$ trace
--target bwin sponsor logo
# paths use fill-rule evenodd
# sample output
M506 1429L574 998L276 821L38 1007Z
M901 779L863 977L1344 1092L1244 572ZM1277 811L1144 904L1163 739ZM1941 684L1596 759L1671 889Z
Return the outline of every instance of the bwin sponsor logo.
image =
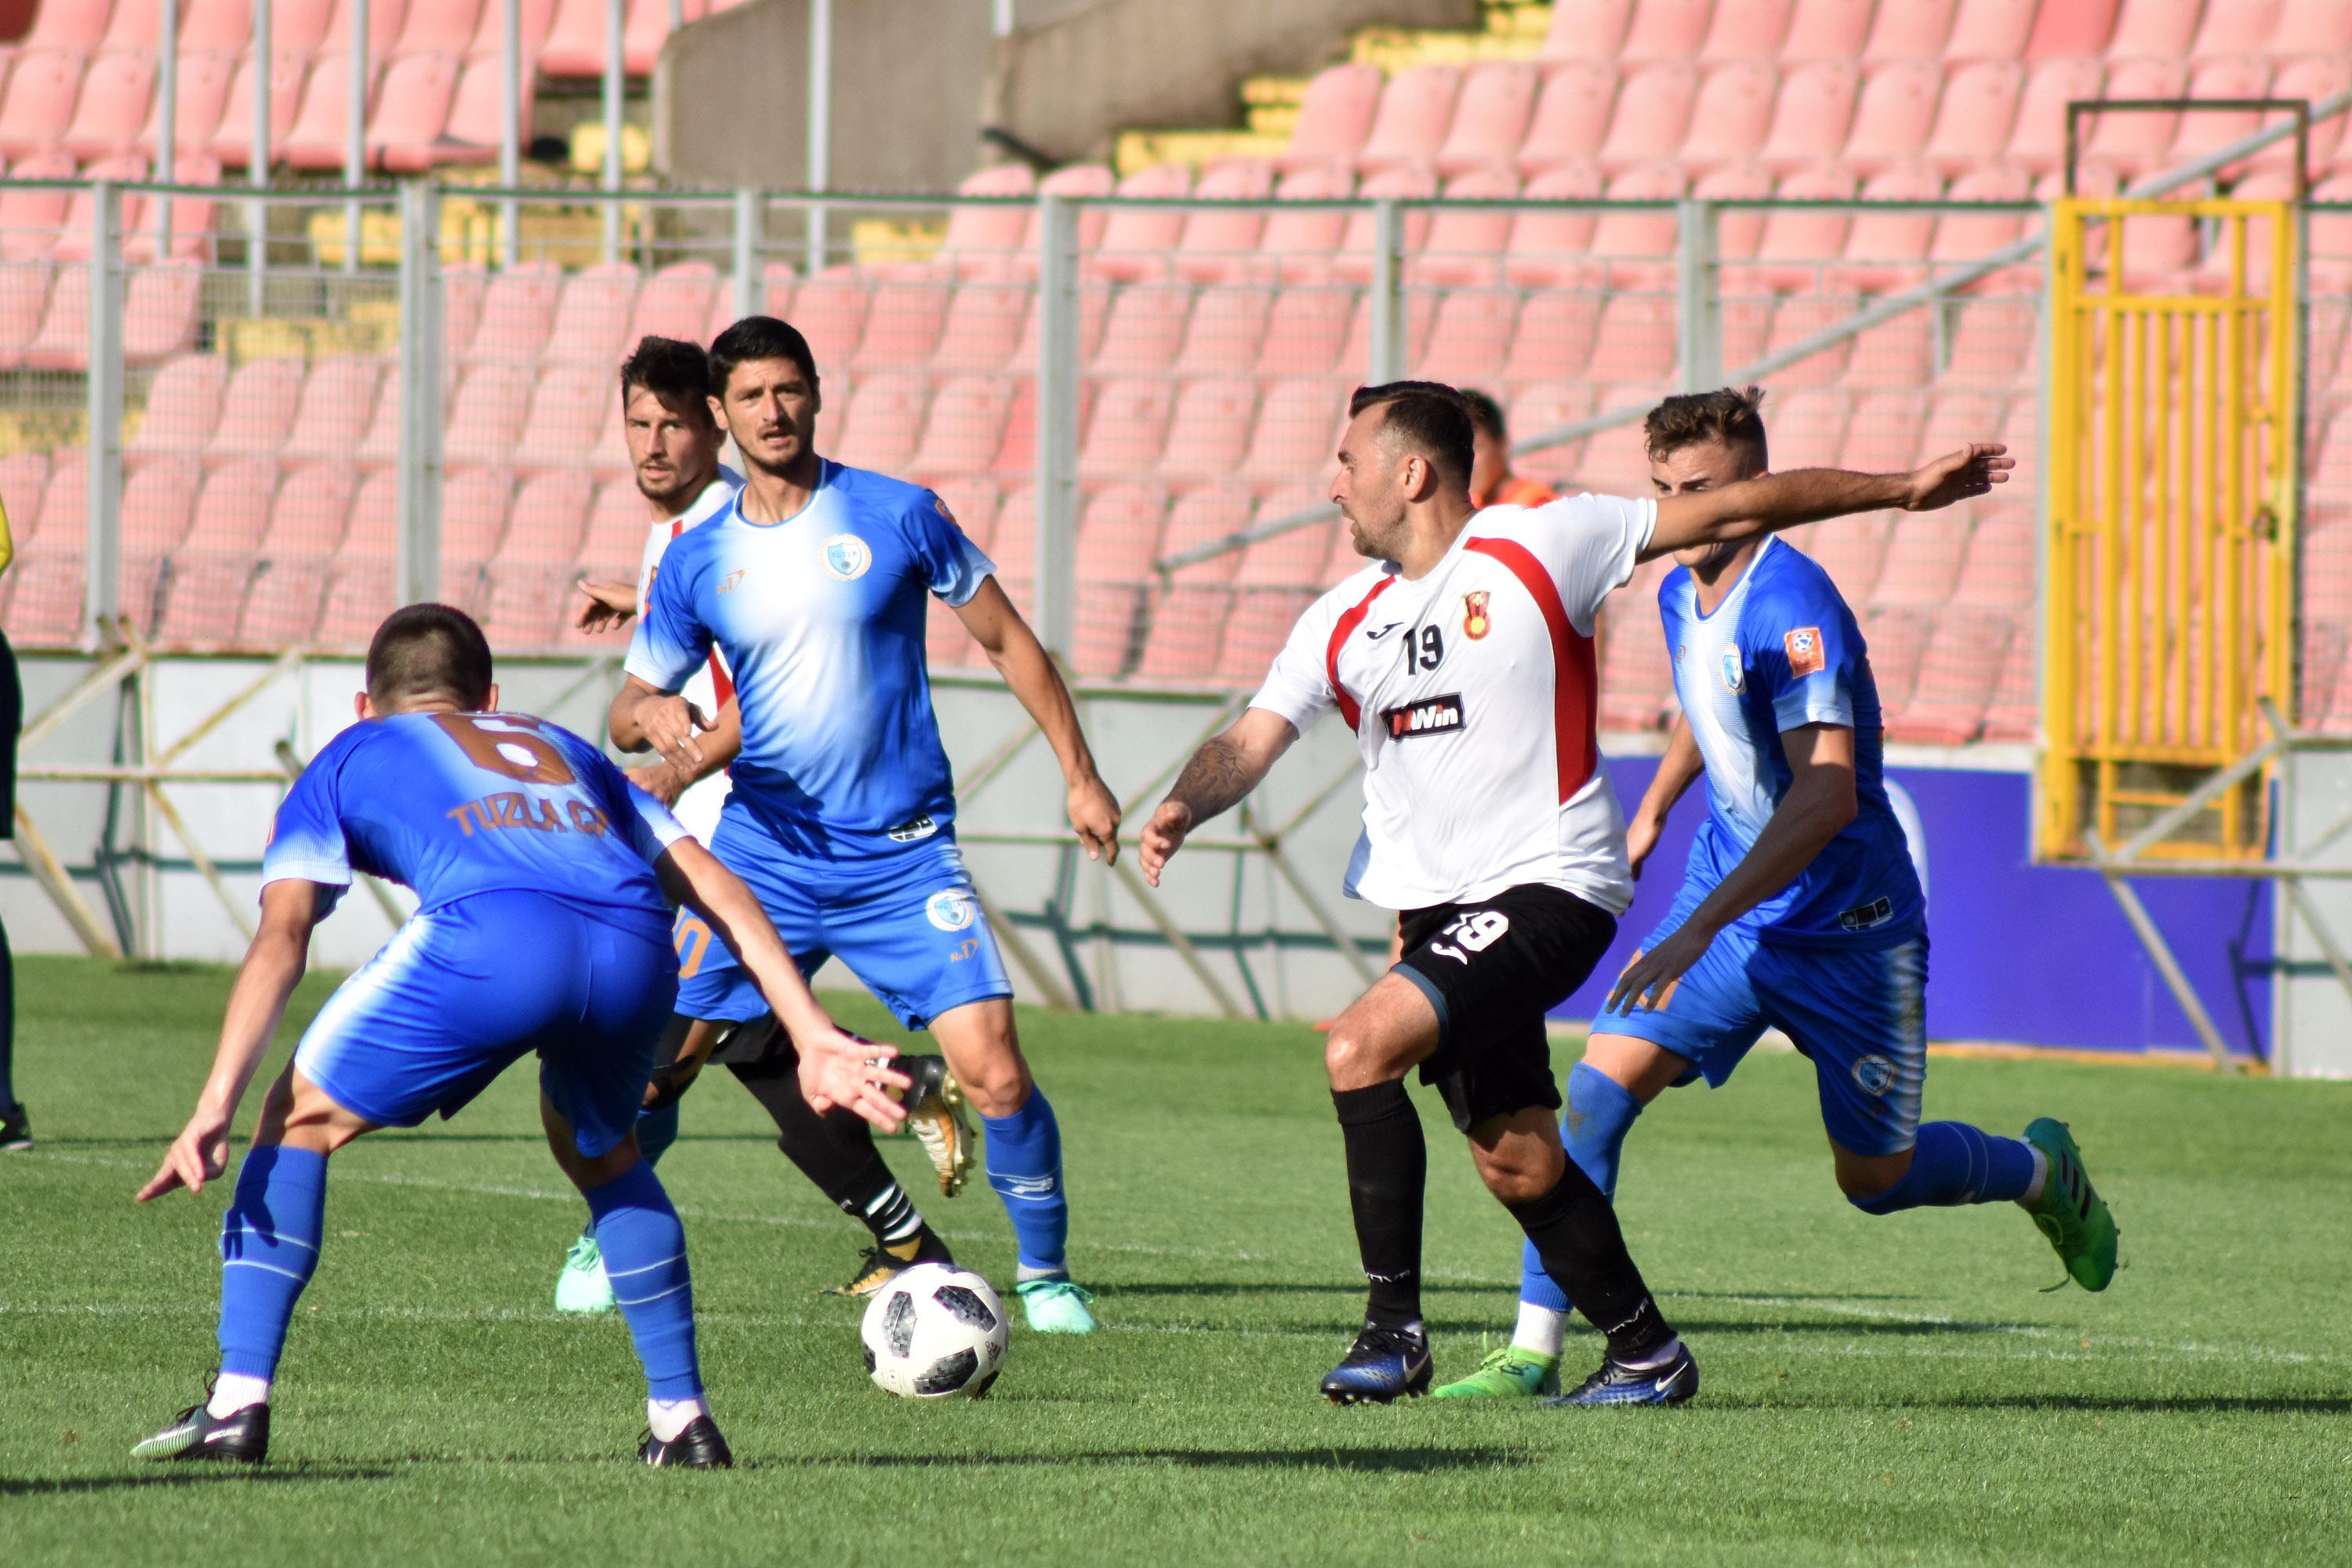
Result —
M1382 716L1390 739L1397 740L1459 732L1465 725L1465 712L1459 694L1444 694L1382 710Z

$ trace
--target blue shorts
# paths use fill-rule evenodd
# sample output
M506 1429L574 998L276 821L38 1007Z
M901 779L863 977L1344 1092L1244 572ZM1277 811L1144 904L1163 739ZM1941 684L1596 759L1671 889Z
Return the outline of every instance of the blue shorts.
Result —
M806 976L836 955L908 1029L920 1029L956 1005L1013 994L1004 963L952 837L945 831L885 858L841 863L816 862L787 853L738 795L730 797L709 847L750 886ZM769 1005L732 954L690 910L681 910L674 931L681 978L677 1010L694 1018L742 1021L769 1011Z
M294 1058L299 1070L339 1105L377 1125L413 1127L435 1111L452 1116L521 1056L539 1054L541 1089L573 1128L578 1152L593 1158L613 1150L634 1126L676 993L676 958L650 910L643 931L627 930L537 892L500 891L477 894L411 917L378 953L338 988L307 1030Z
M1825 1131L1837 1145L1860 1155L1886 1155L1911 1149L1916 1138L1926 1060L1923 1004L1928 945L1924 931L1895 945L1864 948L1773 945L1737 927L1718 933L1700 960L1680 978L1663 1010L1605 1011L1592 1022L1591 1034L1618 1034L1647 1040L1687 1060L1711 1086L1721 1086L1767 1026L1782 1029L1814 1065ZM1647 952L1680 927L1712 889L1686 882L1671 910L1642 944Z

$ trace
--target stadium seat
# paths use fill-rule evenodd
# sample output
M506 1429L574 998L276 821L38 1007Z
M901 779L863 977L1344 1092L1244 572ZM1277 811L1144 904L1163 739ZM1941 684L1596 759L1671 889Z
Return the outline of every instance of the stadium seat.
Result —
M1588 378L1606 384L1656 382L1669 375L1675 367L1677 349L1676 314L1672 296L1628 292L1611 295L1601 309L1585 372Z
M1516 214L1508 207L1462 207L1436 208L1418 249L1407 258L1405 276L1410 284L1456 287L1491 287L1501 279L1501 257L1508 246ZM1462 174L1448 183L1442 195L1451 202L1507 202L1520 195L1518 181L1507 166L1498 165Z
M1590 287L1599 277L1585 258L1599 215L1595 209L1523 209L1515 215L1504 262L1505 279L1515 286L1534 289ZM1522 194L1527 199L1551 201L1599 200L1605 188L1597 167L1588 163L1555 167L1530 179Z
M2340 58L2352 49L2352 10L2336 0L2284 0L2274 29L2264 49L2274 58ZM2242 46L2222 52L2242 52Z
M995 523L999 504L998 488L991 479L972 475L942 476L930 482L930 487L963 534L979 548L986 549Z
M1255 278L1267 282L1300 282L1319 279L1327 275L1328 259L1348 226L1347 210L1334 207L1285 208L1278 205L1266 217L1260 235ZM1344 200L1354 194L1354 179L1344 166L1328 165L1297 169L1286 174L1275 192L1276 203Z
M1212 284L1235 282L1248 276L1252 254L1257 249L1267 215L1262 208L1238 207L1224 209L1196 209L1186 214L1172 259L1173 275L1182 282ZM1211 165L1193 187L1192 195L1204 200L1264 203L1272 196L1275 177L1271 163L1256 158L1233 158Z
M1329 264L1330 276L1339 280L1361 286L1370 283L1374 276L1378 230L1377 209L1360 208L1349 214L1339 243ZM1368 177L1356 193L1362 199L1426 200L1438 195L1435 172L1427 165L1392 168ZM1409 256L1424 248L1433 216L1427 207L1408 207L1402 211L1401 226L1403 253Z
M2034 66L2054 58L2095 57L2104 51L2113 26L2118 0L2069 0L2064 4L2044 4L2037 15L2023 53L2024 59Z
M79 262L89 259L94 241L96 205L93 192L87 188L74 192L51 255L56 260ZM123 153L91 163L79 172L83 181L137 182L149 178L148 160L137 153ZM150 198L142 193L125 191L119 195L118 220L127 252L131 237L138 235L145 221Z
M2191 284L2200 293L2221 293L2228 290L2231 262L2229 224L2220 225L2213 245L2195 268ZM2285 168L2273 168L2249 174L2231 193L2233 199L2252 201L2293 200L2295 195L2294 174ZM2253 216L2246 220L2246 268L2258 293L2273 260L2271 224L2267 218ZM2316 338L2320 324L2315 320L2306 337L2307 374L2313 385L2323 384L2326 367L2321 363Z
M1947 83L1933 128L1920 159L1948 176L1996 163L2013 129L2024 84L2024 68L2013 60L1990 60L1963 67Z
M593 487L585 474L578 470L542 473L524 482L514 497L509 524L492 558L493 568L559 569L568 574L581 544Z
M1790 19L1792 0L1747 0L1743 3L1719 4L1715 10L1696 55L1705 63L1727 60L1769 59L1778 55Z
M392 54L395 57L420 54L464 55L482 20L485 10L502 11L502 5L485 5L484 0L409 0Z
M2029 510L2008 506L1981 518L1970 537L1966 561L1952 592L1952 603L2019 611L2031 607L2035 598L2036 560L2036 529ZM2311 557L2315 562L2324 558L2315 552Z
M1329 373L1337 370L1339 353L1346 340L1354 311L1355 295L1352 289L1339 286L1302 287L1286 288L1276 295L1257 353L1257 373L1264 377Z
M58 241L73 201L68 191L30 189L9 183L0 183L0 260L14 261L48 255ZM79 169L70 155L53 150L19 158L8 170L9 182L73 180ZM47 268L39 269L41 297L47 297ZM29 339L29 331L9 343L19 347ZM6 334L0 331L0 341L6 341Z
M43 495L51 464L47 452L19 451L0 458L0 502L5 502L12 542L20 552L37 534Z
M519 9L520 54L525 62L532 62L544 47L553 25L556 0L522 0ZM502 52L504 37L503 4L484 0L479 20L464 52L469 61L497 58ZM527 70L528 77L538 73Z
M1234 579L1237 587L1292 589L1321 586L1331 557L1334 532L1340 525L1335 518L1327 518L1254 541L1243 549ZM1252 531L1286 521L1309 512L1330 510L1326 486L1302 486L1296 483L1261 496L1252 516Z
M391 53L400 36L410 0L370 0L366 44L371 57L381 60ZM352 38L353 0L334 0L325 35L315 47L313 52L340 51L348 47Z
M248 360L229 377L220 396L218 423L202 450L208 463L277 456L294 426L306 381L303 363L293 357Z
M49 48L23 50L8 74L5 93L0 93L0 154L13 160L49 147L60 142L72 120L84 73L84 57L76 52Z
M1658 559L1639 565L1626 588L1614 596L1603 610L1601 627L1600 727L1619 731L1654 731L1674 700L1671 666L1655 610L1656 592L1672 563Z
M1843 384L1856 390L1920 388L1935 380L1933 321L1928 310L1910 310L1856 333ZM1865 301L1852 300L1840 302L1845 310L1856 309Z
M171 361L159 371L150 387L137 434L125 446L126 456L135 460L161 457L192 457L203 453L217 426L228 378L227 361L217 354L191 354Z
M922 427L928 393L921 376L902 373L884 373L860 381L855 388L835 451L840 460L852 466L888 473L903 472L914 454Z
M2188 52L2206 0L2124 0L2105 49L2110 58L2120 60L2176 59Z
M1869 34L1861 49L1861 59L1873 66L1897 60L1930 60L1941 58L1953 21L1957 0L1879 0Z
M931 367L940 372L992 372L1003 368L1020 342L1032 299L1032 289L1022 284L992 281L967 281L959 286L950 299Z
M1780 47L1780 56L1784 64L1818 61L1850 61L1858 58L1873 20L1876 0L1795 0Z
M1110 209L1097 247L1083 262L1089 275L1118 281L1161 280L1167 276L1169 258L1180 239L1188 215L1180 207L1125 206ZM1137 200L1179 200L1191 194L1192 169L1181 163L1165 163L1144 168L1118 182L1118 195Z
M1948 65L1989 61L2013 62L2024 58L2043 0L1960 0L1950 30L1940 52Z
M606 54L606 0L556 0L549 30L538 53L539 68L551 78L598 78L603 74Z
M1499 381L1513 346L1521 298L1517 290L1504 289L1458 289L1446 291L1439 300L1427 350L1412 371L1415 377L1456 385Z
M1012 391L1010 383L997 376L963 374L943 384L932 395L919 442L907 464L907 471L933 485L946 479L986 474L998 449Z
M1211 676L1220 682L1255 685L1262 681L1298 619L1316 596L1314 593L1273 589L1236 593L1222 633L1219 658Z
M1706 38L1718 0L1636 0L1618 56L1629 64L1654 60L1684 60L1696 56Z
M1749 254L1748 264L1724 270L1721 287L1726 295L1804 291L1819 284L1822 267L1844 255L1866 254L1848 246L1848 234L1857 218L1851 211L1823 207L1783 207L1761 215L1761 231ZM1851 200L1856 193L1853 174L1833 165L1792 173L1780 183L1776 195L1788 202L1829 202Z
M489 277L483 289L478 322L471 332L460 337L457 312L444 316L453 347L462 345L461 362L475 364L530 365L536 362L548 342L564 283L564 274L553 262L524 262Z
M284 426L287 433L278 455L289 463L341 464L350 460L358 448L374 408L381 365L372 359L354 356L322 359L310 369L293 413Z
M123 613L144 633L152 636L159 610L164 561L184 538L191 524L201 473L194 458L174 457L142 465L124 477L120 512L120 601Z
M1932 211L1874 211L1867 208L1854 215L1842 246L1845 260L1829 268L1822 285L1834 292L1880 293L1895 291L1924 279L1925 262L1935 236L1938 216ZM1884 171L1864 185L1861 195L1865 202L1933 202L1944 196L1944 183L1939 174L1923 166L1908 165ZM1767 250L1770 246L1771 226L1768 224Z
M88 481L86 447L64 447L52 455L34 511L37 514L37 529L28 531L20 544L29 543L47 551L80 555L87 552L86 526Z
M872 289L845 268L834 268L800 284L795 292L791 320L807 339L821 375L829 368L838 370L853 360L862 338L872 300Z
M1138 584L1151 573L1168 510L1169 492L1158 483L1126 481L1106 487L1087 501L1078 521L1075 554L1076 577L1087 586L1079 595L1079 607L1083 613L1088 595L1101 585L1114 584ZM1131 613L1117 618L1118 630L1124 636Z
M600 435L618 404L614 374L610 366L559 365L541 369L530 388L530 409L509 456L481 455L478 460L508 463L525 474L586 467L598 452ZM617 437L610 444L616 458L621 444Z
M1860 75L1849 59L1811 62L1790 70L1780 82L1774 101L1772 117L1761 138L1755 160L1778 173L1815 166L1835 159L1844 145L1861 86Z
M1894 525L1883 572L1869 602L1874 610L1883 606L1932 606L1948 601L1958 578L1969 539L1969 519L1954 511L1903 516Z
M141 128L147 121L157 67L152 51L106 51L93 58L87 68L72 117L59 141L67 152L86 160L131 149L139 143Z
M244 611L247 587L268 525L278 477L275 465L266 459L245 458L215 469L204 483L185 540L172 553L155 635L162 640L176 643L225 643L234 638Z
M1591 259L1605 263L1609 285L1619 289L1670 289L1675 285L1678 231L1676 212L1672 207L1603 211L1595 223L1587 249ZM1627 170L1611 180L1607 196L1612 202L1677 201L1685 195L1684 174L1678 164L1660 163Z
M1172 371L1179 377L1249 374L1258 361L1275 291L1265 286L1239 284L1202 289L1198 294Z
M1911 699L1932 626L1931 616L1926 611L1906 606L1873 605L1862 620L1867 655L1884 711L1897 710Z
M49 48L85 53L97 49L106 36L112 8L110 0L80 0L79 4L63 0L49 0L32 7L27 31L16 43L23 49Z
M439 159L463 64L455 53L408 54L394 58L382 78L378 99L365 132L365 154L371 166L396 172L416 173L430 169Z
M1460 71L1453 65L1434 64L1409 68L1387 80L1373 121L1353 160L1360 172L1370 174L1402 166L1432 164L1451 127L1462 82Z
M279 149L280 161L294 169L323 172L344 169L347 163L347 116L352 87L352 60L346 50L325 50L312 57L295 119ZM371 119L380 104L379 88L383 78L380 58L373 56L366 61L364 99Z
M2012 244L2022 236L2029 217L2025 213L1947 211L1937 220L1927 255L1934 270L1941 274L1952 268L1987 257ZM1947 198L1955 203L2024 202L2033 196L2032 180L2022 169L1995 166L1964 174L1953 183ZM2007 279L1999 274L1974 287L1979 291L2003 288ZM2039 266L2032 266L2030 287L2040 288Z
M1265 387L1238 476L1259 491L1297 484L1302 475L1318 474L1331 463L1345 403L1336 384L1319 377L1275 381Z
M496 158L503 123L502 55L495 50L488 54L467 57L463 63L450 97L441 139L431 148L431 159L437 164L488 163ZM536 73L524 69L518 106L520 123L530 124L535 110ZM386 152L384 162L387 168L404 169L409 153Z
M443 592L454 595L449 601L463 608L478 602L479 584L475 575L496 553L507 528L513 489L512 476L500 467L457 470L445 479L442 500Z
M1019 607L1034 602L1035 500L1033 486L1024 483L1009 488L1002 497L988 550L998 570L999 582Z
M1155 473L1163 480L1178 485L1224 479L1238 470L1249 444L1257 400L1255 382L1240 378L1206 378L1185 383L1178 393L1166 443Z
M1535 63L1522 60L1486 60L1465 67L1451 125L1433 158L1440 174L1447 178L1512 163L1521 149L1544 78Z
M1160 458L1171 412L1173 387L1165 378L1129 377L1104 382L1097 396L1079 452L1079 472L1081 479L1116 480L1150 469Z
M348 464L331 462L297 470L284 477L270 513L268 532L260 546L262 555L274 562L294 557L312 557L322 561L341 548L350 527L359 479L358 469ZM313 603L310 618L316 620L317 605Z
M1529 294L1519 312L1507 358L1498 374L1514 387L1573 381L1583 378L1591 364L1605 297L1585 290L1545 290Z
M362 395L346 401L339 397L325 405L310 426L312 404L307 394L304 413L299 416L294 440L304 447L302 456L331 460L348 458L371 469L392 465L398 457L402 378L397 361L372 366L377 374L363 384L369 388L380 382L381 391L366 394L358 373L351 373L351 391ZM331 449L313 449L314 441L323 447L331 428L339 434L354 416L362 419L358 441ZM323 367L311 377L315 384L327 367ZM368 411L362 416L356 413L362 403ZM289 450L288 457L291 461L297 454Z
M192 50L184 39L178 61L173 123L175 153L208 149L218 129L236 72L237 58L235 51ZM159 144L162 96L159 89L135 141L139 148L152 153Z
M80 266L62 266L51 269L45 264L37 264L49 279L45 308L37 331L25 347L19 363L36 370L78 370L86 368L89 334L89 268Z
M1176 497L1159 547L1161 559L1233 537L1250 526L1255 509L1255 494L1248 485L1229 480L1193 487ZM1178 584L1202 585L1229 584L1239 566L1240 551L1227 550L1175 571L1171 580Z
M1763 352L1777 354L1829 328L1842 324L1860 307L1860 300L1823 294L1784 297L1775 308ZM1847 337L1774 373L1774 385L1786 390L1836 384L1844 374L1853 353L1853 340Z
M37 343L48 314L54 268L47 260L16 260L0 262L0 367L14 367L25 362L26 353Z
M1584 163L1596 157L1606 139L1617 94L1617 79L1611 67L1597 61L1572 61L1550 68L1532 110L1515 161L1522 174L1532 176L1560 166Z
M1627 75L1618 94L1607 133L1594 157L1605 173L1615 175L1632 167L1675 158L1689 128L1698 89L1697 68L1685 61L1667 61L1643 67Z
M1806 386L1769 396L1765 409L1771 457L1776 465L1785 468L1835 467L1847 442L1853 399L1843 388Z
M1555 0L1546 37L1539 48L1539 58L1608 61L1616 58L1631 20L1634 0Z
M1340 346L1338 368L1342 375L1359 378L1371 363L1373 319L1370 293L1360 296L1349 320L1348 335ZM1416 363L1426 351L1429 330L1433 322L1436 298L1426 290L1407 291L1402 298L1403 363Z
M1061 195L1076 198L1109 196L1117 188L1117 179L1111 170L1103 164L1069 164L1037 181L1037 195ZM1032 203L1024 211L1024 237L1014 263L1019 277L1034 278L1039 238L1037 206ZM1098 206L1080 209L1077 221L1077 249L1083 256L1097 247L1108 219L1108 209Z
M2352 51L2340 51L2333 56L2284 61L2270 89L2271 97L2322 101L2352 89ZM2346 115L2336 115L2315 121L2310 127L2310 162L2315 183L2337 154L2344 140ZM2250 168L2291 167L2296 152L2291 135L2260 151L2246 162ZM2352 5L2340 8L2352 27Z
M1677 160L1694 174L1753 159L1771 123L1779 82L1775 68L1767 60L1741 60L1710 67L1702 81Z
M1174 284L1137 284L1118 290L1113 298L1105 331L1087 368L1096 376L1143 375L1164 372L1172 364L1183 338L1194 291L1187 286Z
M1932 395L1923 422L1920 442L1912 465L1953 451L1965 442L2000 438L1985 433L2003 430L2008 416L2008 398L1996 392L1939 389Z
M940 258L963 279L999 278L1013 275L1015 257L1023 251L1032 212L1028 205L974 204L951 206ZM982 170L961 180L956 190L959 196L980 198L1025 198L1034 195L1036 178L1026 164L1013 163Z
M1935 617L1908 697L1886 709L1885 723L1887 737L1897 743L1961 745L1974 740L1983 728L1985 710L1992 699L2016 625L2008 612L1948 606Z
M1908 472L1915 465L1926 414L1926 394L1916 390L1883 390L1866 393L1853 401L1841 440L1829 465L1867 473ZM1775 415L1769 425L1776 448L1779 444L1781 420ZM1774 457L1793 467L1796 458L1782 458L1776 449Z
M1942 84L1939 69L1930 61L1906 60L1878 66L1864 80L1849 130L1843 161L1865 176L1917 159L1933 129Z
M238 59L218 121L205 150L228 166L249 167L253 153L253 127L256 76L253 58L248 52ZM268 79L270 127L270 155L272 163L281 161L299 108L310 57L287 47L278 33L273 32L273 47Z
M1024 375L1012 378L1010 394L996 453L989 464L990 472L1001 481L1034 474L1036 464L1037 444L1037 395L1034 375ZM1080 389L1081 405L1079 426L1083 430L1085 412L1091 406L1093 384L1082 382Z
M2106 112L2086 117L2084 154L2111 164L2128 179L2157 167L2176 134L2181 116L2168 110ZM2105 96L2110 99L2179 99L2188 89L2188 68L2184 61L2167 59L2127 59L2115 66L2106 80Z
M450 465L506 465L511 463L530 402L532 377L522 366L499 363L479 363L465 373L450 400L443 446L444 458Z
M708 262L690 260L672 263L657 270L643 283L620 346L625 358L645 336L656 336L700 343L703 340L703 329L719 285L715 268Z
M1312 78L1303 97L1290 141L1277 160L1278 166L1286 171L1331 163L1351 163L1370 130L1385 84L1379 68L1366 64L1351 63L1328 68Z
M1730 202L1769 198L1774 195L1772 176L1758 163L1735 163L1717 167L1699 179L1691 191L1693 197L1713 201ZM1763 209L1733 207L1717 214L1717 247L1718 261L1729 267L1749 259L1757 250L1768 215Z
M1864 514L1832 519L1815 525L1792 531L1784 536L1820 564L1850 604L1866 603L1880 574L1887 548L1888 523L1884 514Z
M1589 417L1593 412L1592 388L1580 384L1550 383L1518 387L1509 401L1508 415L1514 443L1538 437ZM1586 443L1580 438L1560 441L1514 456L1514 471L1559 489L1571 485Z
M629 0L625 8L623 39L625 73L635 78L652 74L663 45L670 36L669 0ZM701 19L705 10L700 0L686 0L681 8L683 20L688 23Z
M2247 136L2276 118L2258 111L2204 109L2180 115L2177 131L2158 163L2175 165L2189 162ZM2200 100L2257 99L2270 96L2271 71L2268 60L2240 58L2205 60L2197 67L2189 81L2189 96ZM2242 163L2225 166L2220 174L2224 181L2235 181L2248 165ZM2334 116L2340 128L2343 116Z
M610 367L616 365L628 351L625 335L635 307L640 279L635 267L625 262L610 262L586 268L563 279L540 363L549 365Z

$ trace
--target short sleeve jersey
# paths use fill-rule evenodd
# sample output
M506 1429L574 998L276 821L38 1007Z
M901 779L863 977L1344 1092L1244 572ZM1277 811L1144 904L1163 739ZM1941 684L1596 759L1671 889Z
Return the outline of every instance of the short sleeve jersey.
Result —
M1792 780L1780 734L1808 724L1837 725L1854 731L1857 815L1784 890L1757 906L1740 922L1760 939L1793 945L1891 945L1915 936L1924 921L1924 901L1906 838L1885 790L1880 707L1865 645L1852 613L1823 569L1804 554L1777 538L1768 540L1713 613L1700 615L1691 573L1677 567L1661 584L1660 607L1678 700L1704 760L1711 810L1693 843L1688 864L1693 880L1718 883L1750 849Z
M677 691L715 646L732 672L743 728L743 748L732 770L736 799L758 815L788 849L824 860L891 854L925 816L942 827L952 818L951 776L933 712L924 653L928 597L963 605L995 569L931 490L826 460L812 500L794 517L767 525L746 519L740 496L723 513L670 543L626 660L628 673L662 690Z
M1550 884L1618 913L1633 898L1622 815L1600 761L1594 628L1602 600L1629 579L1654 525L1654 502L1581 495L1536 507L1494 506L1476 514L1443 559L1417 582L1386 561L1360 571L1318 601L1298 622L1252 705L1281 715L1301 731L1334 708L1355 732L1366 770L1364 831L1346 891L1397 910L1479 900L1517 884Z
M278 808L263 863L263 883L301 879L341 890L359 871L409 886L426 911L470 895L497 890L540 891L618 925L658 934L667 927L669 911L650 863L685 832L660 801L631 785L598 749L572 732L528 715L503 713L413 713L359 722L339 734L310 762Z
M689 508L677 517L650 522L637 577L637 611L641 617L646 614L664 555L672 541L723 512L731 505L741 486L740 476L722 465ZM734 693L722 657L714 649L702 668L688 679L682 694L707 716L713 715Z

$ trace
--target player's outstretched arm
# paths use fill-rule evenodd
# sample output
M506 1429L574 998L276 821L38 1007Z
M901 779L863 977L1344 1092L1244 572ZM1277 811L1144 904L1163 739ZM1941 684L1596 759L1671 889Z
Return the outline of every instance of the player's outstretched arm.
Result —
M1116 864L1120 813L1117 799L1100 778L1065 681L1039 641L992 574L956 613L1052 745L1066 779L1068 817L1089 858Z
M1698 545L1729 542L1838 516L1892 508L1914 511L1938 510L2006 482L2016 464L1998 442L1971 445L1906 475L1868 475L1827 468L1798 469L1746 479L1711 489L1660 499L1651 541L1641 555L1646 560Z
M858 1038L841 1030L814 996L777 932L748 887L692 838L681 837L670 844L654 864L667 893L695 910L751 974L796 1047L803 1096L820 1112L840 1105L888 1131L904 1121L905 1108L884 1090L911 1088L911 1079L885 1064L897 1054L895 1047Z
M167 1152L156 1173L135 1194L143 1203L182 1186L196 1193L226 1169L229 1131L243 1096L275 1037L290 995L305 972L310 935L319 917L319 885L306 880L280 879L263 889L261 921L233 985L213 1066L193 1115Z
M1232 807L1255 789L1299 734L1289 721L1268 710L1251 707L1226 731L1204 743L1189 762L1144 829L1139 845L1139 865L1148 882L1157 888L1162 869L1194 827Z

